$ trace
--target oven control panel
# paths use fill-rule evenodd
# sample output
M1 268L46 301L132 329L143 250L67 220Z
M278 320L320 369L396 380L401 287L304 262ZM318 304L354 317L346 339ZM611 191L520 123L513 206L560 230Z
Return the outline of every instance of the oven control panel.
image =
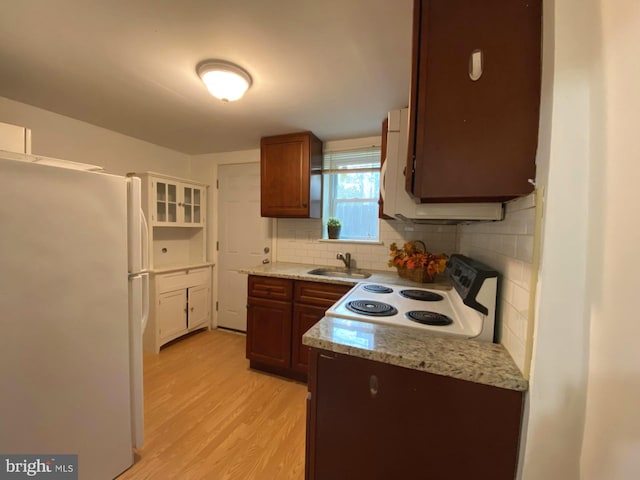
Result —
M447 274L454 287L463 300L466 305L477 310L486 315L488 311L487 307L480 304L477 300L478 294L486 279L491 278L497 278L498 275L496 271L482 263L460 254L452 254L447 264Z

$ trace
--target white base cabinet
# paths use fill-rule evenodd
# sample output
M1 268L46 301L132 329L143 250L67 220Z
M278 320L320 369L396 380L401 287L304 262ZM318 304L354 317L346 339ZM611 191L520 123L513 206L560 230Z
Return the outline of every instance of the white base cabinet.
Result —
M209 322L209 307L208 309L210 295L209 294L210 290L208 285L200 285L202 286L192 287L187 290L188 302L187 327L190 329L194 329L203 326L208 326Z
M211 268L207 267L178 270L166 273L157 273L153 277L151 297L152 301L150 320L144 335L144 346L146 351L158 353L161 346L181 336L201 328L209 328L210 323L211 287Z
M186 318L187 314L187 297L185 289L176 291L159 294L157 297L156 316L158 324L158 335L161 340L169 338L175 338L176 335L181 335L187 326Z

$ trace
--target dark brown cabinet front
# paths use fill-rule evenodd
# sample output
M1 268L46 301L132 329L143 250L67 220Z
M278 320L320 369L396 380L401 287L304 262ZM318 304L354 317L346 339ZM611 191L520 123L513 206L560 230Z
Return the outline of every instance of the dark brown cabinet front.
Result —
M407 163L407 191L424 202L451 201L483 201L504 200L529 193L534 189L528 179L534 179L539 115L541 71L541 0L414 0L413 64L409 140L409 157Z
M322 206L322 142L310 132L300 133L261 138L261 216L266 217L320 218Z
M310 361L307 439L307 480L378 479L499 480L513 480L516 470L523 397L522 393L431 374L312 348Z
M248 304L247 319L247 332L251 332L251 335L247 335L247 359L283 368L289 366L291 351L291 303L257 298L252 298Z
M309 348L302 344L302 337L306 331L310 329L316 323L324 317L326 308L317 306L298 304L294 304L293 313L293 325L292 368L297 370L306 374L308 369L308 354Z
M308 347L302 344L302 335L323 317L326 310L349 290L352 286L302 281L278 278L250 275L248 281L246 356L250 361L251 367L303 381L307 380L307 367Z

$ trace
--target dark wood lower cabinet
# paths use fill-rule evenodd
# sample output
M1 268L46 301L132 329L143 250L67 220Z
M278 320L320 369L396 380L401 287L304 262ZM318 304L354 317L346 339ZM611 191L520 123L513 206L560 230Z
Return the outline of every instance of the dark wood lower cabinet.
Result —
M306 331L310 329L317 322L324 317L326 308L316 306L300 304L294 304L293 311L293 323L292 368L306 374L308 370L308 354L309 348L302 344L302 337Z
M250 361L251 367L302 381L307 381L307 367L308 347L302 344L302 335L323 317L326 310L349 290L351 286L250 275L248 281L247 322L246 356Z
M265 363L284 368L289 366L291 351L291 302L264 299L252 298L248 304L247 319L247 331L253 332L247 336L247 356L250 360Z
M397 479L460 480L513 480L516 472L523 399L523 393L431 374L312 348L310 352L306 474L306 480L352 480L356 479L379 480Z

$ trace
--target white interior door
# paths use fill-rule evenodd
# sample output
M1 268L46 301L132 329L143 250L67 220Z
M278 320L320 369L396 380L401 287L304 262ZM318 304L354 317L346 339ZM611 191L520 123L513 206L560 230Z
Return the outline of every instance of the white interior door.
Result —
M247 275L238 273L237 269L253 267L271 259L270 219L260 217L260 163L240 164L222 165L218 167L219 190L218 195L218 235L219 241L218 264L218 326L246 332Z

